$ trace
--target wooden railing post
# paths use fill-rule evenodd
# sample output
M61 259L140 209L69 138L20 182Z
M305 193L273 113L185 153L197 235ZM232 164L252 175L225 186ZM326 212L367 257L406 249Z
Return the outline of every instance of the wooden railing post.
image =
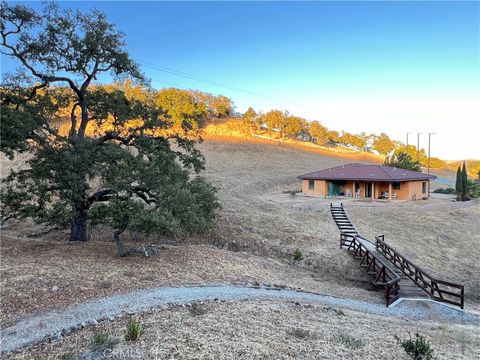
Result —
M386 287L385 294L386 306L388 307L390 304L390 289L391 287L388 283Z

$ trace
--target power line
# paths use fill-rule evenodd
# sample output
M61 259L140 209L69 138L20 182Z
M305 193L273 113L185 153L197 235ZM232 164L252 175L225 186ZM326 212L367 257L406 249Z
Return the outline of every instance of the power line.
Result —
M141 65L148 68L166 73L177 76L189 79L199 82L230 90L247 94L252 96L261 98L269 100L289 104L301 108L309 108L318 112L321 112L317 109L312 107L294 103L286 100L273 98L265 95L254 92L235 86L226 83L220 82L213 80L200 76L174 69L169 67L163 66L144 61L138 61ZM168 82L151 79L154 81L164 83Z
M154 64L147 62L143 61L139 63L146 67L163 72L182 77L197 81L203 83L220 87L239 92L242 92L250 95L264 97L266 97L262 95L257 93L224 83L219 82L195 75L163 66Z

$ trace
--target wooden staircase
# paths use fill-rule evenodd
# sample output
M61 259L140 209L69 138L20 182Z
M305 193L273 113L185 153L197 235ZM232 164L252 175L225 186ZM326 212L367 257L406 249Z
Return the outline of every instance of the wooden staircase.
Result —
M341 205L336 207L331 204L330 203L330 208L332 216L335 222L341 233L352 235L358 235L358 233L346 214L342 202Z
M342 203L339 206L330 205L331 214L340 231L340 247L353 251L355 258L361 259L360 266L365 267L368 274L376 276L373 282L376 286L385 286L385 298L387 307L401 298L416 299L430 299L458 306L464 309L464 286L459 284L436 279L414 264L404 256L384 242L384 235L376 237L376 242L374 243L359 235L353 224L349 220Z

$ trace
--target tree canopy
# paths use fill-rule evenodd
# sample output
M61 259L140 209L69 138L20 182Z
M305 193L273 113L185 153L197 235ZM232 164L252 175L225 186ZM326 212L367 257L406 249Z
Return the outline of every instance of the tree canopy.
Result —
M205 160L194 145L200 140L193 130L203 110L197 108L185 94L174 91L167 94L181 98L180 104L191 112L177 111L161 101L169 96L157 96L149 87L139 69L126 52L124 38L106 18L104 14L95 10L86 14L48 4L40 14L25 6L2 3L1 25L2 53L18 60L22 67L20 71L5 78L1 95L2 152L13 158L18 151L29 151L32 155L28 168L12 172L4 182L2 189L2 215L5 219L31 217L40 222L59 227L71 226L71 240L88 240L87 222L110 224L114 229L120 255L125 254L119 235L126 230L149 234L170 235L208 230L212 225L218 205L214 188L199 174L204 167ZM92 84L101 74L107 72L120 81L127 79L132 81L114 86L100 86ZM68 113L68 129L64 134L52 123ZM90 134L88 128L97 129Z
M175 126L190 126L196 129L200 127L205 122L207 115L207 108L205 103L197 100L189 91L172 88L163 89L156 93L155 99L158 107L164 109L173 121Z
M284 126L283 130L285 135L290 137L295 138L303 131L306 129L306 120L300 117L294 116L287 116L284 120Z
M375 138L372 145L374 150L375 150L380 154L386 156L387 156L396 148L395 144L385 133L381 133L379 136L375 137Z
M325 144L327 140L327 137L328 129L320 124L318 121L312 121L309 127L309 131L310 135L314 138L317 143L321 145Z
M384 162L384 165L415 171L420 171L420 164L416 161L413 160L409 154L401 152L396 152L398 153L395 153L391 156L386 158Z
M266 125L268 129L270 137L272 136L273 131L277 131L280 132L281 136L283 136L283 131L284 115L282 111L278 110L271 110L265 114L263 118Z

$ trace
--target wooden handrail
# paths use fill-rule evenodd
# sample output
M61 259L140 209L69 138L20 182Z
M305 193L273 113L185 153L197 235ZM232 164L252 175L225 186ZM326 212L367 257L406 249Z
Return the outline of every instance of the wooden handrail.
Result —
M464 307L464 285L437 279L413 263L389 245L385 243L384 236L385 235L375 236L376 242L376 249L384 255L394 266L400 270L429 295L433 299L455 305L459 306L462 310ZM460 292L453 292L451 288L460 290ZM441 285L450 289L441 288L439 285Z
M368 275L369 274L375 275L374 285L385 286L385 297L386 305L388 306L394 302L399 298L399 283L401 279L397 273L391 269L389 265L384 263L384 261L366 248L358 239L358 237L350 234L340 233L340 248L345 247L349 250L353 250L356 258L361 258L361 266L366 267Z

